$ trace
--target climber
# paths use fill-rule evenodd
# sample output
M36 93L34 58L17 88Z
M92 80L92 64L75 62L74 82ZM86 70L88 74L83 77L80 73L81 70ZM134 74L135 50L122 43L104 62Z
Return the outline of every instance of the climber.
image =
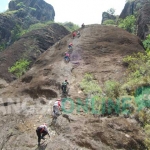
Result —
M71 42L68 46L68 49L72 49L73 44Z
M37 127L36 131L38 138L38 146L40 146L40 142L42 138L44 141L45 138L44 137L45 135L49 135L50 138L50 135L47 128L46 124L44 123L45 124L38 126L40 127Z
M65 52L65 54L64 58L66 62L69 62L70 60L70 54L67 52Z
M72 34L73 40L75 38L76 34L75 30Z
M62 84L62 92L65 93L67 92L67 85L69 84L67 80L65 80Z
M83 28L85 27L84 23L80 26Z
M77 32L77 36L79 39L80 35L80 32L78 30Z
M61 105L61 99L57 99L54 104L53 107L53 117L54 115L53 120L56 116L56 118L60 115Z

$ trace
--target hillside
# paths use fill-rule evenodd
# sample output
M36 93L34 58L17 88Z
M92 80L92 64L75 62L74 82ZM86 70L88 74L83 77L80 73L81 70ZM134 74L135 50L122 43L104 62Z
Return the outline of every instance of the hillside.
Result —
M25 34L17 40L14 44L10 46L0 53L0 78L4 79L8 82L13 81L13 79L16 79L16 77L10 73L8 72L8 68L9 68L14 65L15 62L21 59L29 59L27 60L31 61L30 66L32 66L32 65L40 55L55 43L65 36L70 33L67 29L58 24L54 23L43 27L44 28L34 30L26 34Z
M68 78L69 84L69 95L68 97L72 99L72 104L76 105L76 101L79 97L83 102L87 96L83 92L79 85L83 78L85 73L92 73L94 76L94 80L98 81L98 84L103 87L104 82L110 79L114 79L122 83L126 74L126 66L123 65L123 58L128 55L139 52L144 52L142 44L140 40L137 36L131 34L126 31L116 27L110 26L90 25L80 30L81 36L78 38L72 39L71 34L67 35L58 42L60 43L56 43L41 55L26 74L16 81L12 82L8 87L1 90L1 96L2 98L0 108L1 106L0 128L2 132L0 136L1 145L0 149L9 149L36 150L40 149L49 150L59 150L61 149L66 150L70 149L101 150L115 150L119 149L126 150L133 149L140 150L144 150L145 148L144 144L145 134L139 124L134 119L128 118L127 119L121 116L108 118L99 116L95 117L90 113L85 113L81 110L78 112L75 111L76 107L74 107L73 111L68 114L72 122L68 122L63 116L65 115L59 116L56 128L50 126L51 122L52 105L56 99L62 97L60 87L62 81ZM44 122L47 122L51 134L51 138L46 140L38 149L37 145L37 138L35 132L36 127ZM69 42L73 42L73 50L69 52L71 53L71 60L69 63L65 63L63 59L64 53L67 51ZM69 109L69 104L65 105Z

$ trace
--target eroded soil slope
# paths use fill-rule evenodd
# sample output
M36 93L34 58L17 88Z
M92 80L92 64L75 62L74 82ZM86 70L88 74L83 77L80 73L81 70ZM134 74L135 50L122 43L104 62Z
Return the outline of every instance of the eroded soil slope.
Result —
M78 38L72 39L71 34L67 35L61 40L42 54L27 73L20 79L12 83L6 88L1 91L1 95L4 99L1 103L1 113L0 128L1 132L0 137L1 145L1 149L9 149L36 150L40 149L49 150L71 150L76 149L80 150L84 149L101 150L115 150L119 149L126 150L134 149L139 150L144 150L145 148L143 143L145 136L137 122L132 119L126 119L122 117L104 118L100 117L96 118L89 113L87 114L82 111L76 113L76 108L69 114L70 122L66 119L65 115L60 116L55 128L50 126L51 122L52 105L57 98L61 97L60 83L67 78L70 84L69 87L69 96L72 100L75 107L77 98L81 98L83 100L86 98L79 86L79 84L83 78L84 74L89 72L93 74L98 81L101 87L105 81L109 79L115 79L122 82L126 68L122 65L122 60L124 56L139 52L144 52L141 41L135 36L123 30L116 27L94 25L90 25L80 30L81 36ZM37 147L37 138L35 132L36 127L45 121L49 126L51 138L46 140L38 149ZM73 50L70 51L71 56L71 60L69 63L65 63L63 59L64 54L68 49L68 45L71 41L73 44ZM7 114L12 106L15 113L18 109L18 113ZM69 104L66 104L66 108L70 109ZM8 99L9 96L12 99ZM14 101L18 101L15 104ZM64 111L63 114L67 114Z

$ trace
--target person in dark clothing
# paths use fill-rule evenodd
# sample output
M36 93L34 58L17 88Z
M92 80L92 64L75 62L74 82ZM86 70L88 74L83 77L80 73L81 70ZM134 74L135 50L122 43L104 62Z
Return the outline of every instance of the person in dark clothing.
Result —
M39 125L41 126L37 127L36 131L38 138L38 146L40 146L40 142L42 138L43 140L45 135L49 135L50 138L50 135L47 128L46 124L42 124L44 125Z
M62 92L64 93L68 92L66 91L67 89L67 85L69 84L67 80L65 80L62 84Z

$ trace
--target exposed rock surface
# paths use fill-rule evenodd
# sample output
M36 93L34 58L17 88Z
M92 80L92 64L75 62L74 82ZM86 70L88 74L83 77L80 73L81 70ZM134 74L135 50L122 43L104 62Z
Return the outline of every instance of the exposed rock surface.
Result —
M22 18L24 17L25 13L27 13L27 15L30 15L36 18L37 20L44 21L54 20L55 14L55 12L53 6L47 3L43 0L11 0L9 3L9 10L12 11L21 9L21 8L25 10L22 10L22 14L20 14L19 17ZM26 11L29 10L28 12ZM20 15L24 15L22 16Z
M145 3L141 9L139 14L138 21L138 30L137 34L141 39L145 39L148 34L149 36L150 32L150 16L149 18L150 10L150 1L149 3Z
M51 46L62 38L66 35L70 33L67 29L62 26L55 23L41 29L34 30L24 35L17 41L12 45L8 47L5 51L1 52L0 59L0 77L6 80L7 81L12 81L14 77L13 75L8 72L8 68L12 66L18 60L22 58L25 58L31 61L32 62L30 66L31 66L38 57Z
M106 12L103 12L102 15L102 21L101 23L102 25L104 21L109 20L116 20L116 16L110 14Z
M150 20L149 16L150 12L150 1L148 0L134 0L136 1L127 2L125 5L125 6L120 15L120 16L118 17L123 19L127 17L127 16L134 15L136 16L137 21L136 26L137 24L137 34L141 39L145 39L146 37L150 32L149 25L150 27Z
M33 24L48 21L54 21L55 13L53 6L49 4L42 0L11 0L9 3L9 7L8 11L5 12L0 14L0 45L5 45L6 47L12 44L15 41L12 41L12 29L13 31L16 27L17 26L21 27L23 29L28 29L31 24Z
M99 83L101 87L105 81L109 79L115 79L122 83L126 68L123 66L122 61L123 57L130 54L140 52L144 52L141 42L138 37L116 27L112 27L96 25L90 25L80 30L81 36L78 38L72 39L70 34L66 36L57 43L51 47L41 55L30 70L21 78L17 81L12 82L9 86L1 91L0 90L2 99L0 106L0 128L1 132L0 137L0 149L7 149L36 150L40 149L49 150L76 150L120 150L118 149L127 150L135 149L138 150L145 150L144 143L145 134L135 120L131 119L127 119L120 117L105 118L95 117L89 113L86 113L82 110L76 111L76 99L79 98L83 100L86 98L79 86L79 84L83 78L84 74L89 72L93 74L95 78ZM61 97L60 83L67 78L69 82L69 97L72 98L73 109L67 102L65 106L68 111L63 113L64 115L60 116L57 121L56 126L50 126L51 122L52 107L56 98ZM46 141L42 141L41 146L37 148L37 137L35 131L37 126L38 126L45 122L48 124L51 136L51 139L47 138ZM69 51L71 55L71 60L68 64L64 62L63 58L70 42L73 42L73 50ZM41 104L41 97L45 96L44 100ZM67 114L70 119L67 119ZM70 110L69 115L67 112Z

